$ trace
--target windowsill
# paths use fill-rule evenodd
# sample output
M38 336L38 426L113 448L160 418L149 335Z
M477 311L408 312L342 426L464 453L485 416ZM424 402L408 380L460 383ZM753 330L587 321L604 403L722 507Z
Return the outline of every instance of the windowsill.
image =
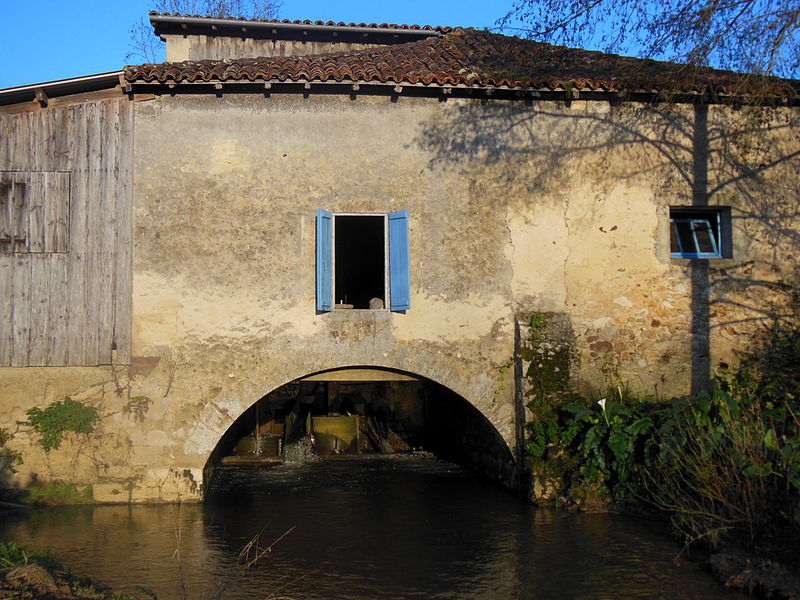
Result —
M338 321L362 321L367 320L386 321L390 319L392 310L384 309L335 309L329 312L333 320Z
M717 265L732 265L735 263L735 259L731 257L719 257L699 258L677 257L671 256L669 261L679 264L685 264L695 262L704 262Z
M700 255L689 255L671 254L670 257L674 259L719 259L724 257L718 254Z

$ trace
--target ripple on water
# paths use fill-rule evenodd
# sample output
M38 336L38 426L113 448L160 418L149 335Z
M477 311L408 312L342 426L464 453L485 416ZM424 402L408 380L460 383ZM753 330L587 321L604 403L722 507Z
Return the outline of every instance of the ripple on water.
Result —
M692 563L676 568L671 561L677 549L658 524L610 515L568 513L534 508L453 464L429 458L421 460L376 458L353 461L322 461L293 466L223 469L215 484L214 497L204 505L164 506L109 506L32 510L0 521L0 537L40 548L49 547L72 569L119 588L140 584L155 590L162 600L180 599L180 571L192 600L217 597L229 600L267 598L270 594L300 600L448 599L517 600L635 598L692 600L745 597L725 590ZM236 560L240 550L258 534L263 547L291 531L244 574Z

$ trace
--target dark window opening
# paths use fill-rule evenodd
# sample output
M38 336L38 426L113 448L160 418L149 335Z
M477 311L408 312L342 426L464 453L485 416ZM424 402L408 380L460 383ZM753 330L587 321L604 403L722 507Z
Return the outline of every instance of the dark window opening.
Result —
M7 253L24 252L28 250L27 242L28 224L26 219L28 210L27 203L27 185L22 182L1 180L0 185L0 252Z
M381 216L337 216L335 218L335 246L334 253L335 275L335 306L342 308L369 309L371 300L380 299L385 306L386 301L385 262L385 218Z
M670 212L670 235L671 257L676 258L726 258L731 256L730 225L730 208L703 209L693 208L683 208L671 207Z

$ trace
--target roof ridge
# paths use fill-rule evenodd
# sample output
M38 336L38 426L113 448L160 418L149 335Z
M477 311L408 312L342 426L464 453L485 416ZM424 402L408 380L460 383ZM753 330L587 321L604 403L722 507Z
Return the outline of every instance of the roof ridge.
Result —
M293 20L272 18L233 16L216 16L197 14L178 13L151 11L148 15L159 17L179 17L195 19L221 20L234 22L251 23L265 23L295 25L303 25L323 27L335 27L370 28L378 30L389 29L394 29L420 31L432 31L442 33L446 33L458 28L450 26L385 23L359 23L353 22L300 19Z

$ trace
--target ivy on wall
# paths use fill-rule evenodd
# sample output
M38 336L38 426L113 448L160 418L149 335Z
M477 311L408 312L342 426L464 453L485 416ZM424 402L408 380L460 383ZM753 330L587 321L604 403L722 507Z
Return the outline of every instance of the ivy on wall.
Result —
M53 402L44 409L35 407L27 411L28 420L27 424L33 427L40 435L39 444L46 452L59 448L65 432L71 432L85 434L91 434L100 416L96 408L66 397L63 401Z

